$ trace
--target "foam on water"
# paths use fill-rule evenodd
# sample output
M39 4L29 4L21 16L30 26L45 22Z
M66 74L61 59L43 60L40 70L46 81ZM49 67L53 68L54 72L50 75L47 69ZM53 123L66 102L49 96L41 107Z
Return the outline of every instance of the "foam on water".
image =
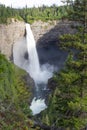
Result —
M30 108L32 110L33 114L34 115L38 114L42 111L47 108L46 103L45 105L45 100L43 99L37 99L37 101L35 97L32 101Z

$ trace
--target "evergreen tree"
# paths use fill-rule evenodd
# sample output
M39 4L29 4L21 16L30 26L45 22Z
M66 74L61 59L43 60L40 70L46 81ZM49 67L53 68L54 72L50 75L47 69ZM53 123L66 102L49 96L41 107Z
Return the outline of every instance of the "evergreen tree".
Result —
M87 122L87 1L85 0L75 0L71 11L69 14L69 18L73 20L74 17L74 24L77 29L77 33L72 35L68 34L66 34L60 37L60 43L62 47L62 48L66 49L70 51L70 53L66 62L65 68L60 73L55 75L54 78L57 84L56 89L50 99L49 107L48 108L46 118L47 116L48 123L49 125L53 125L58 127L62 127L63 129L70 130L79 130L85 128L86 128Z
M29 108L29 104L30 94L31 96L30 90L27 86L26 81L25 83L24 77L26 74L26 72L25 71L20 69L16 66L11 63L12 62L7 61L7 60L4 55L0 54L0 130L24 130L26 127L26 130L29 128L30 130L30 125L29 116L31 116L31 110Z
M37 8L35 7L31 8L27 8L27 5L25 8L21 9L15 9L11 7L12 8L8 7L3 6L5 5L0 5L0 23L8 23L7 20L8 22L8 18L15 18L19 20L24 20L26 22L31 23L35 21L36 20L41 20L43 21L52 20L56 19L55 20L61 19L63 17L67 17L67 14L65 10L66 6L62 6L58 7L55 5L50 6L52 7L44 6L44 5L41 7Z

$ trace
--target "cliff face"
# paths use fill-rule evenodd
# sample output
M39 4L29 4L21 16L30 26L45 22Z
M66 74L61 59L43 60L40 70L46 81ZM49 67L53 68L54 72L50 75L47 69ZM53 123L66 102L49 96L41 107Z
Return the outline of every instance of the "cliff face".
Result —
M76 29L73 28L72 30L71 26L78 24L77 23L70 21L66 21L68 20L60 21L62 20L58 21L54 20L55 21L50 21L46 22L38 21L35 22L31 25L32 29L36 42L40 44L44 44L46 47L46 43L53 42L58 42L58 38L59 36L67 33L71 33L72 34L76 32Z
M43 35L47 33L53 28L57 25L57 21L50 21L46 22L40 21L35 21L31 26L34 36L36 42L38 42L39 39L43 37ZM43 40L44 40L44 39L43 38Z
M58 38L61 34L70 33L75 33L75 30L70 28L72 27L70 26L74 23L67 21L54 21L56 20L52 21L45 22L39 21L35 21L31 26L35 39L35 41L41 45L45 45L46 47L46 43L53 42L58 42ZM24 22L16 21L13 19L11 23L7 25L3 24L0 25L0 50L2 54L5 54L8 59L11 58L13 52L11 51L13 51L12 47L13 49L13 44L15 43L24 37L25 33L25 24Z
M12 53L13 44L18 40L22 38L24 36L25 32L25 23L24 22L14 21L14 20L10 23L12 24L4 25L6 24L1 24L0 27L0 50L2 54L5 54L8 59L11 57Z

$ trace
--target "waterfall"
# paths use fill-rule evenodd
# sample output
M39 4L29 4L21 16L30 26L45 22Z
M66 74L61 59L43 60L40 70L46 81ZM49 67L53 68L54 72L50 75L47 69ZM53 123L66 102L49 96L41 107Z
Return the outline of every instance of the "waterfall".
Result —
M46 87L48 79L52 77L52 73L53 69L52 66L51 66L48 64L46 64L42 66L40 66L39 60L36 48L36 45L32 31L29 24L26 24L26 40L27 44L28 56L28 62L29 62L28 66L27 71L33 79L35 83L36 94L33 100L32 101L30 108L32 109L33 113L33 114L37 114L38 113L48 107L46 105L45 103L45 99Z
M36 48L36 45L32 31L29 24L26 24L26 36L27 46L29 58L28 61L29 59L29 64L28 71L31 77L34 79L36 85L37 84L44 82L42 83L47 83L48 80L51 76L52 78L52 67L49 66L51 65L45 64L47 65L40 66L39 60Z
M34 115L39 113L46 108L47 108L46 102L47 96L48 96L50 91L49 90L47 87L47 85L48 79L52 77L54 72L59 69L58 66L56 70L55 62L55 58L58 63L59 67L61 65L60 63L64 64L61 62L65 61L64 55L67 55L63 53L61 51L61 55L59 50L58 52L58 48L55 49L53 46L52 48L52 52L49 48L49 50L47 50L47 53L43 52L43 51L41 52L47 60L43 63L45 64L40 65L36 48L36 45L32 31L29 24L26 24L26 37L23 38L16 42L13 47L13 55L14 63L21 68L28 72L33 79L35 83L34 91L33 93L34 97L31 103L30 109L32 110L33 114ZM51 62L48 61L52 59L53 65L47 64ZM28 52L28 60L25 56L26 52ZM49 58L48 54L49 52L50 58L49 60ZM59 62L59 59L62 59L62 61L60 60ZM43 60L43 56L42 59L40 60ZM61 58L59 58L60 55ZM56 55L54 54L57 53ZM52 56L53 54L53 58ZM62 58L61 56L62 54ZM57 55L58 57L56 57Z
M40 67L38 56L36 49L36 45L33 34L32 32L29 24L26 24L26 30L27 34L26 38L27 42L27 46L29 58L29 72L31 76L34 80L36 83L38 81L38 77L41 72Z

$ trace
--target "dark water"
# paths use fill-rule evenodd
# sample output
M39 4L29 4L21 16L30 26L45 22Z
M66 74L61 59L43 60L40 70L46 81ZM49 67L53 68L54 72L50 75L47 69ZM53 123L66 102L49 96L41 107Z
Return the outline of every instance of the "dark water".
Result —
M47 85L42 83L41 84L37 84L35 87L34 92L34 97L37 99L47 99L48 96L51 91L49 90L51 89L47 89Z

